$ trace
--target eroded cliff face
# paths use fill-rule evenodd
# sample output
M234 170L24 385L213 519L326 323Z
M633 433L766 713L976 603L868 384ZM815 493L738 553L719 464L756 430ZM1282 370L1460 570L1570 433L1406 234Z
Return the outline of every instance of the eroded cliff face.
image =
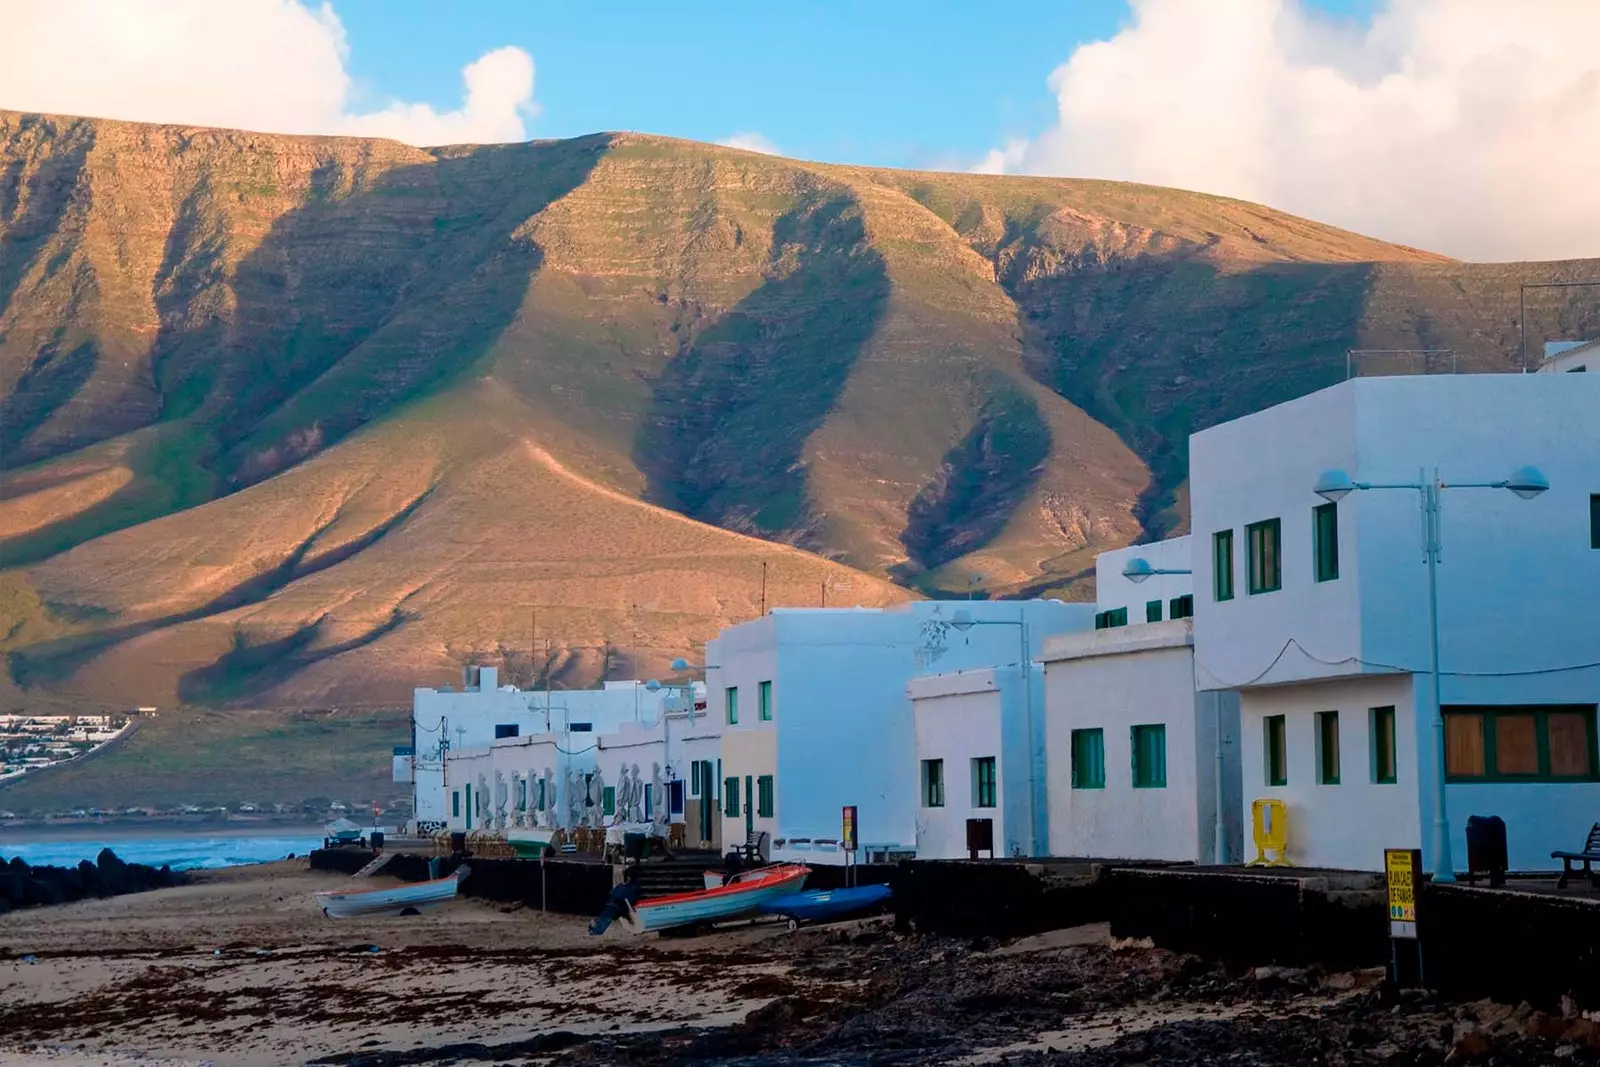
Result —
M584 682L607 671L648 673L717 632L769 604L890 603L916 590L962 589L977 571L990 591L1083 595L1094 553L1179 526L1186 433L1339 379L1349 347L1454 347L1467 367L1505 366L1515 350L1516 283L1575 275L1587 264L1473 266L1386 244L1236 201L1120 183L889 172L802 163L640 134L601 134L569 141L423 150L381 141L277 136L0 112L0 638L9 661L7 690L211 703L403 700L414 682L443 681L470 655ZM1595 332L1575 305L1564 328Z

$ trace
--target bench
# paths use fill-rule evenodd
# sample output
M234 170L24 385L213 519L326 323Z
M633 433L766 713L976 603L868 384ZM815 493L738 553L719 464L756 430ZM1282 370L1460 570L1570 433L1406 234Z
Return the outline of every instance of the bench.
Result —
M1577 852L1561 851L1552 851L1551 859L1560 859L1563 863L1563 871L1558 883L1558 888L1565 888L1574 870L1574 864L1581 862L1584 874L1588 877L1592 887L1600 888L1600 880L1596 876L1592 864L1600 861L1600 823L1596 823L1591 828L1582 851Z
M741 857L748 862L765 862L765 853L769 836L766 830L753 830L748 833L745 843L734 851L740 852Z

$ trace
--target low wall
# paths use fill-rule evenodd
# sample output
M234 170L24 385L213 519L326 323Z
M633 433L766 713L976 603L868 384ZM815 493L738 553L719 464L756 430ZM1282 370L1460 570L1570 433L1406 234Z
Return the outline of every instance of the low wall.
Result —
M1418 903L1419 931L1425 951L1426 984L1460 998L1488 997L1513 1003L1524 1000L1544 1009L1555 1009L1563 994L1570 994L1584 1009L1600 1008L1600 899L1588 897L1558 897L1510 891L1427 884Z
M1046 865L985 861L906 861L899 864L891 881L897 928L962 936L1013 937L1104 920L1107 916L1105 897L1090 865Z
M594 916L602 909L614 884L611 865L554 860L543 863L535 859L485 859L469 857L465 862L471 867L471 874L462 887L462 895L503 903L521 902L529 906L569 914ZM353 874L373 859L375 853L362 849L322 849L310 853L311 869ZM400 852L380 872L412 883L429 879L431 856ZM463 861L450 857L439 857L439 877L453 872Z

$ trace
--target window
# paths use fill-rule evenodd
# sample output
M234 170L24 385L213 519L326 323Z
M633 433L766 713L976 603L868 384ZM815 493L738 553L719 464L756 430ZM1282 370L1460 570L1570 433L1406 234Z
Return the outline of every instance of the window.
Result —
M452 818L458 818L461 816L461 796L460 791L452 791Z
M1246 527L1247 538L1248 592L1253 595L1276 591L1281 588L1281 523L1277 518L1251 524Z
M614 816L616 813L616 787L612 786L606 786L603 791L602 804L602 813L606 816Z
M519 736L519 724L496 724L494 728L495 732L494 735L496 739L511 738L515 738Z
M772 681L761 681L758 687L758 717L760 721L771 721L773 717L772 708Z
M772 775L757 777L757 816L764 818L772 818L774 813L774 779Z
M1318 780L1321 785L1340 785L1340 749L1339 716L1337 711L1318 712L1316 716L1317 736L1317 752Z
M728 817L738 817L740 813L739 802L739 784L736 777L727 777L724 781L724 814Z
M571 722L568 728L570 732L592 732L593 728L592 722Z
M1372 747L1372 781L1378 784L1395 784L1397 780L1397 767L1395 721L1395 709L1391 706L1370 708Z
M1336 580L1339 575L1337 505L1331 502L1316 506L1313 511L1314 559L1314 575L1317 582Z
M1146 619L1146 623L1161 622L1163 615L1163 605L1160 599L1147 601L1145 608Z
M726 720L729 725L738 724L738 692L737 687L731 687L726 690L725 696L726 710Z
M1173 598L1169 603L1169 618L1174 620L1194 617L1193 594L1186 594L1179 597Z
M1097 613L1095 617L1095 629L1106 629L1126 626L1128 622L1127 607L1110 609Z
M1267 786L1286 786L1288 781L1287 768L1286 733L1286 716L1279 715L1265 717L1264 724L1265 777Z
M1213 536L1213 561L1214 600L1219 602L1231 600L1234 594L1233 545L1233 530L1217 531Z
M1134 788L1164 788L1166 784L1165 726L1161 724L1133 726L1131 731L1132 743L1132 775Z
M1600 549L1600 494L1590 495L1591 549Z
M940 759L922 761L922 802L924 807L933 808L943 807L945 803L944 780L944 761Z
M1595 750L1595 707L1591 705L1445 707L1447 781L1597 781Z
M1071 787L1077 789L1102 789L1105 783L1103 729L1096 728L1071 731Z
M996 773L996 761L994 757L972 759L973 783L973 806L977 808L993 808L997 806L996 799L997 790Z
M691 763L691 772L690 791L692 796L700 796L702 792L702 761L696 760Z

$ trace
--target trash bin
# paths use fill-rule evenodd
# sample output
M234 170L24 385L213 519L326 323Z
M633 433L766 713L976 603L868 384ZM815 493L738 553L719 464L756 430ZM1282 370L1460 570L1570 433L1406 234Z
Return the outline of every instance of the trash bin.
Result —
M1474 885L1477 874L1488 874L1490 886L1503 886L1508 865L1508 850L1505 824L1501 816L1475 816L1468 817L1466 824L1468 883Z
M457 855L462 854L466 852L467 844L467 836L465 832L461 831L451 832L450 839L451 853Z
M384 834L382 830L374 829L370 833L370 846L373 851L382 851L384 843Z

